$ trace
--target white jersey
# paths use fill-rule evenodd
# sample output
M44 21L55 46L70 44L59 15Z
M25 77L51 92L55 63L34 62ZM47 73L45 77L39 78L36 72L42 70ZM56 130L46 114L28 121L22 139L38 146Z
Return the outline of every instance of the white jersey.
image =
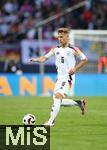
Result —
M69 46L65 48L59 46L54 48L49 52L49 53L45 55L47 58L48 58L53 55L55 56L55 62L57 70L58 75L58 79L65 79L69 80L69 78L70 78L68 73L70 70L70 69L75 67L76 61L75 56L77 56L82 60L86 59L86 56L82 53L80 49L76 47L73 47Z

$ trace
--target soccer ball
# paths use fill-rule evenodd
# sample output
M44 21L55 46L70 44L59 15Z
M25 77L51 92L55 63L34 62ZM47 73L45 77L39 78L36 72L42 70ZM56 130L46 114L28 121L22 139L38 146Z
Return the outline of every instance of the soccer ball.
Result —
M36 117L32 114L28 114L24 116L22 120L22 121L24 125L34 125L36 120Z

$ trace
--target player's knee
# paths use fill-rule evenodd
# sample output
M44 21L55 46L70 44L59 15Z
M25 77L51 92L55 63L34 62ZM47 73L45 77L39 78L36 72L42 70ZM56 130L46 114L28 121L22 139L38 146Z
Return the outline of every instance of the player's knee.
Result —
M55 98L59 99L63 99L63 95L59 93L56 93L55 96Z

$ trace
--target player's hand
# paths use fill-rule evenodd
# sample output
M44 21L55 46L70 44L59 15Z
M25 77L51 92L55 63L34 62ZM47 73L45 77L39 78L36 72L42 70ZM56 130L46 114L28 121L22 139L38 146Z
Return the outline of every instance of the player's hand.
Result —
M70 69L69 74L70 75L71 75L75 74L76 70L77 69L74 68Z
M32 58L28 60L30 61L28 62L34 62L38 61L34 58Z

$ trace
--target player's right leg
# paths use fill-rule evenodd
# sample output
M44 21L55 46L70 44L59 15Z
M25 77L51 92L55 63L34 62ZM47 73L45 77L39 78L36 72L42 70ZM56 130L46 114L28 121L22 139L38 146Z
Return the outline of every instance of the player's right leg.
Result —
M63 100L63 95L59 93L56 93L53 97L53 99L54 103L53 103L51 111L49 120L43 125L47 126L51 126L49 127L54 126L54 121L59 112L61 104L62 98Z

